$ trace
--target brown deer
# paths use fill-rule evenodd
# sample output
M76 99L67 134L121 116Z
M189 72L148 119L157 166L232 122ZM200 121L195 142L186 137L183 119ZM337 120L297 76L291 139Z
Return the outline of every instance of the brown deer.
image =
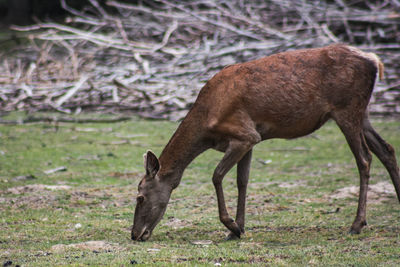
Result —
M158 158L150 150L144 155L145 174L138 187L138 193L131 238L143 241L147 240L165 212L172 190L178 186L184 171L188 164L201 153L210 148L225 152L224 156L215 169L212 179L216 191L220 221L230 230L229 238L239 237L244 232L246 192L253 146L263 140L274 138L290 139L307 135L318 129L329 119L333 119L342 131L354 155L360 175L360 190L357 214L349 233L359 233L366 224L366 206L370 164L372 151L384 165L389 173L400 202L400 178L394 149L379 136L369 122L367 108L376 80L383 77L383 64L375 54L363 52L356 48L339 43L322 48L308 49L280 53L249 62L227 66L210 80L206 84L201 90L194 104ZM225 174L237 163L237 178L238 196L236 221L229 216L225 203L222 182Z

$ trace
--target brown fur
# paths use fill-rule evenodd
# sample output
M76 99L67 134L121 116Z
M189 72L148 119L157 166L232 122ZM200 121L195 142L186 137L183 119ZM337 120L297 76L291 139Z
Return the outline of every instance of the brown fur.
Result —
M370 149L378 156L389 172L400 201L400 178L394 151L373 129L368 120L367 108L377 76L383 77L383 64L375 54L363 52L355 48L340 44L320 48L306 49L280 53L256 60L229 66L217 74L202 88L194 105L163 151L159 159L160 169L154 179L146 178L157 184L151 187L160 187L157 192L153 189L143 187L138 190L141 195L150 197L164 191L168 198L172 190L179 185L184 170L189 163L202 152L210 148L224 151L225 155L215 170L213 180L217 195L220 220L231 232L231 237L238 236L244 232L244 216L246 191L250 165L252 147L263 140L274 138L297 138L311 133L320 127L329 119L335 120L345 136L355 157L360 174L360 199L356 218L350 231L357 234L366 223L366 198L371 158ZM230 218L226 209L222 185L222 180L225 175L235 164L238 164L238 184L239 194L236 221ZM144 233L143 225L135 224L132 231L132 239L147 239L150 235L143 238L136 233ZM157 206L159 203L147 203L148 207ZM147 230L151 233L156 224L149 222L153 227ZM136 207L136 213L141 214Z

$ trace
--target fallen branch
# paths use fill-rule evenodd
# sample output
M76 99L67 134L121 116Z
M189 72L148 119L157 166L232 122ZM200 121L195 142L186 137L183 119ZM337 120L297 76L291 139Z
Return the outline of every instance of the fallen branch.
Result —
M71 97L76 93L89 78L89 76L85 75L83 75L80 79L75 85L75 86L71 88L68 92L57 100L55 104L55 107L59 107Z
M140 92L145 100L150 102L151 98L146 91L139 88L134 88L127 85L122 82L117 80L118 79L113 79L113 83L118 87L126 89L132 92L135 91Z
M144 117L179 120L194 101L199 90L214 75L225 66L258 58L286 50L327 45L333 42L347 42L364 50L376 52L385 64L385 80L379 83L372 97L371 113L400 114L400 73L400 45L400 25L397 0L389 0L384 3L336 1L319 1L318 5L302 0L211 1L207 0L188 1L166 0L127 4L116 0L108 1L90 0L86 9L76 10L66 4L66 0L61 0L62 7L73 15L65 24L46 22L26 27L14 26L14 30L23 31L29 40L11 52L0 54L0 110L6 112L15 110L38 111L58 111L62 113L78 113L82 111L117 112L134 112ZM90 78L81 84L83 77L90 73Z

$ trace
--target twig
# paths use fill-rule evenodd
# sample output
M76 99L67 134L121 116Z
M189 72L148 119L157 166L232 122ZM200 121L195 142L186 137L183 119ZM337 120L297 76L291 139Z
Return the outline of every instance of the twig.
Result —
M151 52L151 50L147 49L148 45L141 43L135 43L131 42L128 44L122 40L108 37L104 35L91 32L87 32L82 30L59 24L53 23L44 23L31 26L12 26L11 29L19 31L32 31L36 30L49 28L71 33L71 35L58 35L54 36L54 34L48 35L39 35L38 38L45 40L56 40L77 39L81 39L89 41L101 46L112 46L123 50L127 50L131 51L137 49L138 52Z
M160 44L153 47L152 51L155 52L160 49L164 47L167 44L170 37L173 32L178 28L178 24L177 20L173 20L172 24L170 26L165 33L161 43Z
M136 91L140 92L143 96L145 100L150 101L151 99L151 98L147 93L145 90L142 90L138 88L133 88L116 79L113 79L113 83L118 87L126 89L132 91Z
M90 77L86 75L83 75L80 79L75 85L75 86L70 89L67 93L58 99L55 103L55 107L59 107L66 101L76 93L88 79Z
M222 22L215 21L202 16L197 13L194 12L183 7L164 0L158 0L161 2L165 3L165 4L176 8L183 11L188 14L204 22L223 28L227 29L233 32L259 41L263 40L264 39L260 37L247 31L242 30L235 27L226 23Z

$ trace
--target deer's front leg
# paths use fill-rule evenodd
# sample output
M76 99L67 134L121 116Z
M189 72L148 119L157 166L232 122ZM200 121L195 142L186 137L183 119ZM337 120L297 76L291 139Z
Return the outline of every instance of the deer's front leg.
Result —
M214 172L213 179L213 183L216 191L218 204L219 216L221 222L233 233L238 237L240 237L244 224L244 214L245 190L243 195L243 190L240 194L244 199L242 205L242 201L239 197L238 203L241 203L237 206L244 206L242 211L238 212L239 216L239 224L232 219L229 215L226 208L223 190L222 185L222 181L226 173L251 149L251 144L237 141L231 141L228 148L225 153L224 157L218 165ZM241 215L243 211L243 216Z
M237 209L236 218L236 222L240 229L242 234L244 233L245 217L246 195L248 181L249 177L251 161L252 154L252 150L251 148L237 164L237 180L238 196ZM232 232L228 235L227 240L235 239L236 235Z

